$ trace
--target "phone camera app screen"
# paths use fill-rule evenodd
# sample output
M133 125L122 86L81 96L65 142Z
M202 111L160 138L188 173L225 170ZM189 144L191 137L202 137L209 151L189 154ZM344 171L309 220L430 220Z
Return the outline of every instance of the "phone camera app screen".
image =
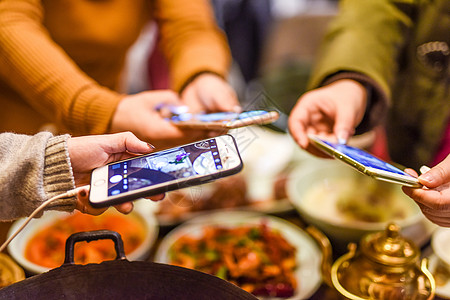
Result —
M200 142L177 148L171 149L154 154L151 154L115 164L109 165L108 172L109 176L108 189L108 195L110 196L174 180L183 178L187 178L199 175L207 175L223 168L215 139L212 139Z

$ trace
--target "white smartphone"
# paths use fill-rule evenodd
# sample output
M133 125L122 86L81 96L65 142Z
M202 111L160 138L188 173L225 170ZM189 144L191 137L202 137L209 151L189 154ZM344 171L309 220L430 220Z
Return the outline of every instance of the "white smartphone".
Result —
M244 167L234 138L229 134L220 136L177 147L108 164L93 170L91 177L91 184L89 201L92 206L99 208L134 200L141 197L147 197L173 190L205 183L223 177L238 173Z
M312 143L320 150L346 163L362 173L370 176L376 179L411 187L420 187L422 186L416 177L411 176L402 170L388 163L361 149L342 144L330 142L316 136L310 135L309 138Z
M221 112L205 114L199 113L201 114L183 113L173 115L169 120L175 125L183 128L198 129L206 129L210 130L221 129L232 129L255 124L259 125L263 125L275 122L279 117L279 113L276 111L253 110L240 113L230 112Z

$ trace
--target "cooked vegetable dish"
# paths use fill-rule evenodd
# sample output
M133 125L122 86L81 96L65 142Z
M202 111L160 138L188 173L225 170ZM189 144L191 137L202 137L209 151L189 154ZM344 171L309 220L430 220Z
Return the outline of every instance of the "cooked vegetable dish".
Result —
M291 297L298 285L294 276L294 272L297 267L296 262L296 249L278 231L270 228L263 221L261 224L233 227L226 227L216 226L206 227L201 238L188 235L183 236L171 247L169 255L171 264L194 269L217 276L233 283L247 291L257 296Z

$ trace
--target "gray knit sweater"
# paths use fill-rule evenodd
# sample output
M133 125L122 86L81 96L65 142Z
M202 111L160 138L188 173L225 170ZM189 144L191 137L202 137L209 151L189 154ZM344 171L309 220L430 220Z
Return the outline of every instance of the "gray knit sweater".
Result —
M42 132L32 136L9 133L0 133L0 220L5 221L12 220L29 215L44 201L74 188L74 180L66 143L69 135L54 136L48 132ZM76 196L65 199L58 200L49 205L47 209L71 211L75 208Z

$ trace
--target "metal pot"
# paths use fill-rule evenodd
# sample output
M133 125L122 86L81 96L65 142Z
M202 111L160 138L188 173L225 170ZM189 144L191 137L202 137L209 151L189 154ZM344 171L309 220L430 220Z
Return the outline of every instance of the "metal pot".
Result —
M193 270L170 265L140 261L129 262L125 257L122 240L118 233L105 230L97 231L76 233L69 237L66 243L66 255L64 264L60 267L13 284L0 290L0 299L136 299L256 299L253 295L226 281L214 276ZM90 241L107 238L114 241L117 256L115 260L103 262L99 264L78 265L74 263L74 243L81 241Z

